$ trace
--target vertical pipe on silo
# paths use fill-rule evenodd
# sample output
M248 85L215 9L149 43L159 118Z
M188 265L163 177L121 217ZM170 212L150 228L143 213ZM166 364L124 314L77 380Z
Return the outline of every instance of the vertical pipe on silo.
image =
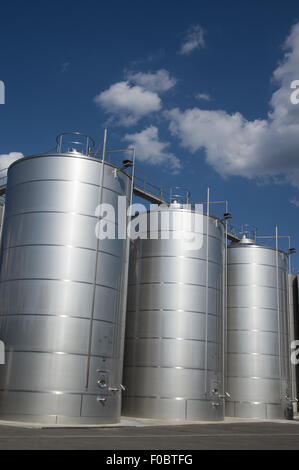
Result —
M90 328L89 332L88 353L87 369L86 378L86 383L85 388L88 389L89 382L91 354L92 342L93 326L95 305L96 287L97 273L98 263L99 241L101 240L97 236L95 267L94 274L93 289L91 311ZM104 136L102 158L101 173L100 188L99 193L98 206L100 206L102 202L103 189L104 179L104 175L106 147L107 135L107 128L104 131ZM98 219L100 220L102 215L100 210Z
M207 220L206 239L207 239L206 246L206 274L205 297L205 320L206 318L205 325L205 394L209 393L208 392L207 376L208 372L208 309L209 305L208 301L209 291L209 226L210 204L210 189L208 186L207 191L207 215L206 222Z
M277 310L278 332L278 346L279 366L280 388L280 396L282 399L282 377L281 350L281 327L280 320L281 322L280 315L280 303L279 282L279 278L278 257L278 226L276 226L275 228L275 232L276 262L276 290L277 306Z

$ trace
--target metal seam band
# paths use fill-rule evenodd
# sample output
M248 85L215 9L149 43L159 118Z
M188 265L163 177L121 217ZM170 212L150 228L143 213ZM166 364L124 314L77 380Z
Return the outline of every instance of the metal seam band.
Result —
M176 285L174 286L181 285L188 286L201 287L205 288L205 286L201 284L197 284L189 283L178 281L150 281L148 282L144 282L130 283L130 286L135 286L154 285ZM220 292L222 291L218 288L211 286L208 287L208 288L217 291L215 292Z
M51 394L58 395L68 395L91 396L98 397L96 396L109 397L110 399L109 395L101 393L81 392L57 391L49 391L51 390L45 391L34 390L18 389L0 389L0 393L6 392L29 393ZM198 401L209 402L212 400L217 399L217 396L209 398L203 398L193 397L189 398L185 397L174 397L160 396L152 395L154 396L132 395L125 395L122 399L131 398L145 398L156 399L181 400L187 400Z
M263 356L267 356L274 357L278 358L280 356L277 354L262 353L254 352L233 352L227 351L227 355L250 355Z
M33 214L50 214L48 213L55 214L66 214L79 216L88 217L94 219L98 221L99 220L98 216L73 211L69 211L49 210L32 210L30 211L25 211L11 214L7 213L6 212L5 219L9 218L16 217L24 215ZM114 226L118 226L119 225L115 222Z
M242 404L246 404L263 405L274 405L281 406L281 403L279 402L269 402L251 401L246 401L234 400L230 400L228 397L227 402L227 403L231 403L236 404L234 403Z
M256 306L228 306L227 308L228 310L235 309L249 309L264 310L268 310L272 311L277 312L277 308L270 307ZM281 313L285 313L287 312L283 312Z
M174 337L150 336L144 337L146 336L136 336L134 337L126 336L126 340L134 341L137 340L170 340L181 341L185 341L206 342L205 339L198 339ZM210 341L207 341L211 344L221 345L220 342L208 340Z
M266 380L281 381L281 378L279 377L272 377L264 376L266 377L260 376L251 376L231 375L227 374L227 378L230 379L230 378L235 379L242 379L259 380Z
M195 257L179 255L168 255L162 254L164 255L160 255L142 256L137 258L136 261L138 262L139 260L146 259L163 258L182 259L191 259L199 261L206 262L206 259L201 258L199 257ZM210 259L209 260L208 262L216 265L221 267L221 264L217 262Z
M143 309L133 310L127 309L127 313L131 313L150 312L173 312L178 313L176 312L183 313L193 313L201 315L206 315L206 313L204 312L190 310L180 309L167 309L163 308L159 309L149 308L147 309ZM208 315L210 316L217 317L221 318L221 314L213 313L209 312Z
M214 373L221 372L214 369L209 369L192 367L176 366L172 366L152 365L132 365L126 364L125 363L124 368L147 368L162 369L166 369L185 370L193 370L205 372L207 370Z
M227 288L236 287L236 288L243 287L254 287L266 289L273 289L277 290L277 287L275 286L270 286L254 284L228 284ZM278 287L278 289L286 292L287 289L284 287Z
M77 249L86 250L94 252L96 252L96 249L92 248L77 246L66 244L59 244L39 243L27 243L29 244L17 245L12 245L7 247L3 247L1 251L5 251L16 248L37 247L59 247ZM98 253L103 253L121 260L123 258L122 257L104 250L99 250Z
M260 333L267 333L276 334L277 336L278 331L272 330L253 329L247 328L242 329L240 328L227 328L227 331L230 332L246 332L255 333L253 332Z
M207 240L207 234L202 232L196 232L193 230L178 230L174 228L166 228L162 230L159 228L160 229L152 230L145 230L141 232L138 233L142 234L146 234L147 235L151 233L160 234L172 232L174 233L181 232L186 234L190 234L201 235L203 239L206 238ZM218 237L214 235L209 235L209 239L212 239L218 241L221 245L223 242L223 238ZM162 238L152 238L152 240L167 240L167 237L166 239ZM176 238L171 238L172 241L180 240L180 237ZM155 257L155 255L150 255L152 256L144 256L147 257Z
M276 268L276 266L275 264L273 265L262 263L256 263L244 262L242 263L228 262L228 268L231 266L243 266L241 265L250 266L265 266L271 268ZM285 271L285 268L280 266L278 266L278 269ZM263 245L262 248L264 248Z
M49 354L58 355L77 356L86 357L89 355L87 354L71 352L55 351L44 350L46 351L34 350L24 350L12 349L10 346L10 349L5 350L5 353L10 354L8 353L36 354ZM109 356L106 354L101 354L103 353L99 354L91 354L91 357L100 358L104 357L108 359L112 359L113 356Z
M200 401L204 402L209 403L213 400L218 399L218 397L217 396L208 398L194 397L170 397L166 396L150 395L127 395L127 394L123 396L123 400L130 398L130 399L134 398L145 399L156 399L169 400L186 401L190 400L195 401Z
M41 183L50 182L75 183L84 184L89 186L93 186L97 188L101 188L101 185L85 181L81 181L76 179L56 178L41 178L39 179L35 179L23 181L18 183L12 184L9 185L9 189L28 184L36 183L43 182ZM118 195L124 195L108 187L104 186L103 185L103 189L107 191L112 192Z
M93 283L91 282L75 280L56 278L43 278L39 277L37 278L25 278L5 279L0 279L0 283L12 282L29 281L49 281L62 282L77 283L87 285L93 285ZM117 288L110 286L102 284L97 283L96 286L101 287L107 288L113 290L117 292L122 292L117 289Z
M101 396L105 397L109 396L106 393L106 395L102 393L94 393L82 391L82 392L59 391L55 391L47 390L46 391L40 390L36 390L16 389L7 389L3 388L5 389L0 389L0 393L6 392L29 393L51 394L58 395L80 395L86 396L84 395L95 396Z
M8 317L9 318L13 316L23 317L24 316L31 316L35 317L36 316L41 317L60 318L78 319L81 320L90 320L90 317L77 316L73 315L63 314L35 313L5 313L5 314L0 312L0 318L4 317ZM102 319L94 318L94 322L95 321L106 323L113 325L117 325L117 323L112 321Z

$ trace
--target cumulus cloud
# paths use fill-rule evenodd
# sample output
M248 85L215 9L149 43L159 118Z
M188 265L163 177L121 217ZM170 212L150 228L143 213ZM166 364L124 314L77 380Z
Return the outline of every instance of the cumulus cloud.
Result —
M23 158L24 155L22 153L16 152L12 152L8 154L4 154L0 155L0 182L1 180L1 179L7 176L7 171L9 166L15 161L21 158Z
M125 126L129 126L137 123L141 118L161 109L161 100L157 93L149 91L138 85L131 87L128 81L123 81L111 85L110 88L102 92L94 98L95 103L103 109L108 114L118 121L118 123Z
M164 113L170 122L169 126L171 133L179 138L182 146L187 148L194 153L201 149L205 151L207 162L211 165L222 175L237 175L250 178L257 177L274 177L278 175L299 188L299 105L292 104L290 97L292 91L290 87L292 81L299 78L299 22L293 28L285 43L283 60L279 63L273 74L273 80L278 89L272 95L267 119L257 119L250 121L238 112L230 114L222 110L210 111L201 109L197 107L183 111L177 108Z
M207 161L222 175L233 174L247 176L253 176L257 169L257 165L263 165L263 162L256 153L257 140L263 140L267 129L267 122L258 120L251 122L246 121L239 112L232 115L230 115L223 111L216 111L202 110L198 108L189 109L182 111L177 108L165 113L170 121L170 130L172 134L179 137L182 145L194 153L199 149L204 148L206 152Z
M205 38L204 40L205 33L204 29L199 25L194 25L189 28L189 29L186 36L184 41L179 51L179 54L183 55L187 55L191 54L194 50L199 49L205 47Z
M195 97L196 99L200 100L211 101L211 98L209 94L203 93L198 93L200 94L196 94Z
M167 142L161 142L159 139L157 126L150 126L140 132L133 134L126 134L122 140L129 142L129 146L134 146L136 151L136 158L141 161L145 162L152 165L168 165L176 173L181 167L180 160L173 154L167 151L170 144Z
M176 85L177 81L174 77L171 77L168 71L164 69L161 69L156 72L152 73L152 72L145 73L139 72L136 73L130 72L127 73L127 77L129 81L144 88L146 90L159 93L159 92L163 92L167 91L172 88Z

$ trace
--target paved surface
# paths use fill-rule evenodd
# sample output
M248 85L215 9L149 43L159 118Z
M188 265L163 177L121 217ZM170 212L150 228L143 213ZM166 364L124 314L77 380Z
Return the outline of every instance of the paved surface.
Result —
M92 428L54 428L32 429L0 425L0 449L74 449L139 450L165 450L226 449L299 449L299 422L239 422L235 423L201 424L161 426Z

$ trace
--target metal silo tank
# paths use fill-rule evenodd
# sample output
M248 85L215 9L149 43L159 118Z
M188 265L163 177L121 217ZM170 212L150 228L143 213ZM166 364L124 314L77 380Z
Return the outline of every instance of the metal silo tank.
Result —
M287 416L291 407L290 358L288 327L288 257L284 252L265 246L257 245L255 241L244 238L240 242L231 244L228 248L228 293L227 316L228 325L227 338L227 390L230 396L226 404L226 415L230 416L256 418L283 418Z
M67 153L56 153L27 157L12 164L9 169L1 257L0 296L0 337L6 347L6 364L0 368L0 418L25 421L64 423L107 423L120 421L121 381L122 374L128 240L100 240L98 247L95 229L98 219L94 214L102 192L102 203L110 203L117 210L118 196L126 196L127 206L131 195L131 177L122 170L109 163L104 164L103 190L100 192L102 163L100 159L80 154L72 149Z
M298 307L298 293L297 276L294 274L288 274L289 298L289 329L290 337L289 339L291 347L290 349L293 350L296 348L292 348L292 341L299 341ZM291 373L292 393L292 397L296 400L298 396L299 372L297 364L291 364ZM295 412L297 411L297 403L295 400L293 407Z
M193 212L176 205L172 205L168 208L159 209L159 227L156 234L157 239L137 239L132 243L129 273L129 283L125 348L124 375L123 381L126 388L123 400L123 414L127 416L184 420L208 419L214 420L223 419L223 354L224 256L225 248L224 225L219 219L202 215L202 226L196 234L202 241L201 248L189 250L181 240L175 240L175 229L170 222L171 240L164 239L160 224L162 214L168 213L171 221L174 217L184 225L184 216Z

